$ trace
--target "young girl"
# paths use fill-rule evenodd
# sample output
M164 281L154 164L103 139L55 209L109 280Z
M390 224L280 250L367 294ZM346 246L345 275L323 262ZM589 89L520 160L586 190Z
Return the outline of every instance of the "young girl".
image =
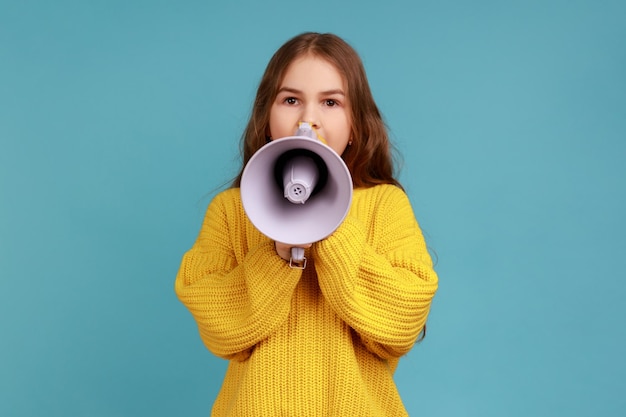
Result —
M202 228L194 246L185 254L175 284L176 293L195 318L203 342L212 353L230 361L222 387L213 407L213 416L407 416L392 377L401 356L409 352L425 328L431 302L437 288L437 278L421 232L409 202L394 176L388 135L369 88L363 66L355 50L333 34L304 33L288 41L273 56L260 83L250 119L242 138L243 166L231 189L219 193L209 205ZM309 263L304 270L289 267L290 246L266 238L248 220L242 206L239 188L243 168L255 152L269 141L293 135L301 122L308 122L336 153L342 156L352 175L354 190L350 211L340 226L328 238L304 246Z

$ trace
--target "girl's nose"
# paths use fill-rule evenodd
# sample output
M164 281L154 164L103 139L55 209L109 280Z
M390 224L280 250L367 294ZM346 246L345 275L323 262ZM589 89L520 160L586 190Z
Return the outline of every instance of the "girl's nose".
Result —
M313 128L318 129L320 126L319 114L318 113L314 106L308 105L305 109L302 116L302 122L306 122L310 124Z

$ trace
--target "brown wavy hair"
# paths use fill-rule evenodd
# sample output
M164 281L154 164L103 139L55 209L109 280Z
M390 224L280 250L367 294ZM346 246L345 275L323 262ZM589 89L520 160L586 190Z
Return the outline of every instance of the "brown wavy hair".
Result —
M352 144L346 148L342 156L352 175L354 187L369 187L379 184L392 184L402 187L395 177L394 166L394 149L389 139L387 129L371 92L362 61L356 51L342 39L334 34L307 32L294 37L281 46L270 59L259 85L249 121L241 139L241 151L243 158L243 165L237 177L232 183L232 187L239 187L244 168L254 153L267 143L267 137L271 107L276 97L286 71L292 62L303 55L310 54L328 61L338 70L345 80L347 93L351 107L351 132Z

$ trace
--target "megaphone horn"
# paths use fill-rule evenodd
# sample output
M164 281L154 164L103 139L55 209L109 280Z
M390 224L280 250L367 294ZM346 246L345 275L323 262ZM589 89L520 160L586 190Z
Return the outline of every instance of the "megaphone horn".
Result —
M308 244L324 239L334 232L343 221L349 210L352 198L352 179L348 169L341 157L331 148L317 139L316 134L308 124L303 123L293 136L277 139L265 145L252 156L243 171L240 187L242 202L246 214L255 227L266 236L273 240L294 246ZM292 248L292 258L297 261L302 261L303 250L293 250L301 248Z

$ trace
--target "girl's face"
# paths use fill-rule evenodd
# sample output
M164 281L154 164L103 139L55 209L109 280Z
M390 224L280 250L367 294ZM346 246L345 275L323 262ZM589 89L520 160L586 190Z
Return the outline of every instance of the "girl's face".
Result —
M270 136L275 139L294 135L300 122L308 122L336 153L341 155L347 147L351 133L351 116L346 87L343 77L332 64L321 58L311 55L304 55L291 63L287 69L276 97L271 107L269 124Z

